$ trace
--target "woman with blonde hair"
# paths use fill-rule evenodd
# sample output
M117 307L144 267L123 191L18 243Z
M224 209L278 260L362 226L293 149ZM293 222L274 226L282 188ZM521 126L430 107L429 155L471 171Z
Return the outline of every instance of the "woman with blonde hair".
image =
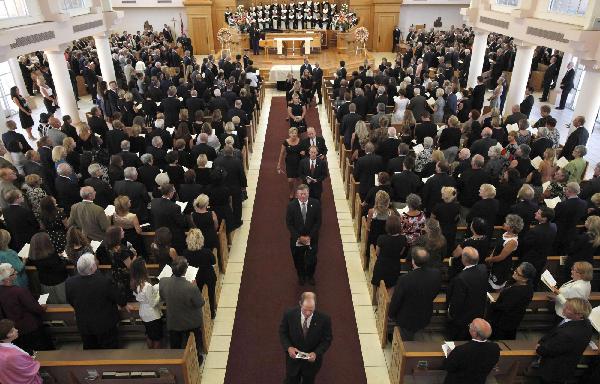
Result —
M11 236L9 232L4 229L0 229L0 264L5 263L10 264L13 268L16 274L16 278L14 285L24 288L28 288L28 277L26 273L25 264L15 251L9 248L9 244L11 241Z
M369 142L370 137L370 133L364 121L360 120L356 124L354 133L352 135L351 141L352 161L354 161L361 157L365 154L364 150L364 146Z
M426 220L424 228L424 234L416 240L413 246L420 246L424 248L429 252L430 258L429 265L433 267L440 268L443 266L443 260L448 254L447 242L445 237L442 232L439 221L434 218L430 218Z
M288 131L289 137L283 141L281 148L277 165L277 173L281 174L282 163L285 157L285 173L287 176L289 191L289 197L290 201L294 199L295 185L299 178L299 165L301 158L300 152L302 151L302 147L300 143L300 139L298 135L298 131L295 127L291 127Z
M197 228L201 230L205 240L205 247L211 250L218 247L218 241L217 232L219 228L218 218L215 212L208 209L209 203L210 202L209 197L205 194L201 194L193 201L194 212L192 212L191 217L193 223Z
M221 146L225 146L225 139L228 137L232 137L234 140L234 147L238 146L239 139L235 133L234 135L235 130L235 126L233 122L229 121L230 122L225 123L224 128L225 132L219 136L219 139Z
M442 233L446 239L447 247L447 252L448 254L454 249L456 237L457 227L460 217L460 204L456 201L457 197L457 192L454 187L446 186L441 188L441 195L442 201L435 206L432 212L431 218L438 220Z
M371 245L376 245L379 236L385 233L386 222L391 215L396 212L390 207L391 199L389 194L383 190L381 190L376 193L373 207L367 211L366 224L369 233L366 250L366 258L368 262L370 254L369 249Z
M216 314L216 309L215 292L217 277L213 267L216 263L216 259L215 255L212 251L204 246L204 237L200 229L193 228L189 230L186 240L187 247L183 254L190 266L198 268L195 280L198 287L202 292L204 285L207 285L211 314L211 318L214 319Z
M67 162L66 161L67 152L65 148L65 147L61 145L58 145L53 147L52 152L52 160L55 164L55 168L57 169L59 164Z
M208 159L206 154L200 154L197 159L196 162L197 167L194 169L196 176L196 183L205 186L209 185L211 182L210 174L212 168L207 167L208 163Z
M490 276L488 281L492 289L498 290L503 288L510 275L512 264L512 257L515 253L518 247L518 234L523 230L523 221L520 216L513 214L508 214L503 225L504 233L498 240L492 255L485 258L485 262L490 266Z
M557 169L557 167L555 164L556 150L549 148L544 151L543 160L540 164L538 168L539 174L540 174L542 183L552 180L553 176Z
M287 114L289 119L290 127L294 127L297 128L299 135L306 131L306 123L305 118L307 110L306 106L300 99L301 89L297 93L294 92L291 99L292 101L287 108ZM297 81L294 86L301 84Z
M78 148L82 151L91 151L99 146L99 140L92 132L89 126L85 123L81 123L77 129L78 130L78 134L76 142Z
M80 153L76 149L76 143L74 139L70 137L66 137L63 141L63 146L66 152L65 161L70 164L73 168L73 173L79 173L80 169Z
M145 254L143 241L141 237L142 231L138 217L135 213L130 212L131 206L131 202L128 196L120 195L115 198L114 201L115 212L111 217L112 225L118 226L122 228L124 232L124 238L141 254Z
M143 124L136 124L134 118L134 125L133 123L130 130L130 134L128 139L130 143L130 152L137 153L141 155L145 153L145 137L139 136L142 132L142 128ZM143 116L142 119L143 121Z
M552 288L552 293L547 295L551 300L555 301L555 309L556 315L562 318L566 318L563 313L564 306L568 299L577 298L588 300L591 293L591 282L593 278L593 268L592 264L586 261L580 261L573 263L570 269L566 269L566 271L570 272L570 280L562 285L558 289L556 286Z

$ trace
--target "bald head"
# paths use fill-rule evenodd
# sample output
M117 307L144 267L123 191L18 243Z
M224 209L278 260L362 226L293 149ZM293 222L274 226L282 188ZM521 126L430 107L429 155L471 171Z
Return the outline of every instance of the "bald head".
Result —
M61 127L61 123L59 119L55 117L50 117L48 121L52 128L57 128L57 129Z
M486 320L479 318L474 318L469 327L469 331L472 338L479 340L486 340L490 337L492 333L492 329L490 324Z
M465 247L463 250L461 260L462 258L463 265L468 266L477 264L479 260L479 255L477 250L473 247Z

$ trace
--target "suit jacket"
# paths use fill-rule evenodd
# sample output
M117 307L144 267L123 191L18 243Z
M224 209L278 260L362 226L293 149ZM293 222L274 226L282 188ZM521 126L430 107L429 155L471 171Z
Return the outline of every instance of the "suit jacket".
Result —
M580 198L587 200L591 199L592 195L596 193L600 192L600 177L596 176L595 176L591 179L581 183L581 189Z
M527 116L528 119L529 117L534 104L534 96L532 95L528 95L520 104L520 112Z
M154 165L143 165L138 168L138 180L145 185L147 191L153 191L156 185L155 178L161 171L159 167Z
M95 134L97 134L104 138L104 137L108 131L108 126L105 120L101 117L96 116L92 116L88 121L91 131Z
M2 210L4 220L11 237L10 248L18 252L26 243L30 243L32 236L39 231L39 224L33 213L30 209L17 205L9 205Z
M76 317L77 326L80 333L84 335L97 335L105 333L109 330L117 325L119 321L119 314L117 306L126 306L126 299L124 295L120 295L116 286L109 277L105 276L102 272L97 271L93 274L88 276L76 275L67 279L65 285L67 302L74 308Z
M567 70L562 80L560 85L561 89L569 91L573 88L574 88L574 82L575 70L573 69L569 69L571 70Z
M128 140L128 137L126 133L119 129L112 129L107 132L105 136L106 146L110 154L113 155L119 153L121 150L121 142L124 140Z
M419 96L414 96L410 101L407 107L409 109L412 111L415 118L417 122L421 122L422 113L426 111L426 98L421 95L417 95Z
M244 167L241 160L232 156L223 156L217 158L214 163L214 166L218 166L226 170L227 174L225 178L224 182L233 194L240 194L242 189L247 187L247 181L245 172Z
M376 153L382 157L385 166L387 166L388 161L393 158L397 156L398 152L398 147L400 143L400 140L396 138L387 138L377 146Z
M477 110L480 111L483 107L486 89L485 84L479 84L474 87L473 91L472 104L471 103L472 108Z
M164 113L164 127L176 127L179 120L179 112L181 107L181 103L177 97L166 97L161 102L160 108Z
M328 156L327 155L328 150L324 139L324 138L320 136L315 136L316 146L318 150L318 155ZM304 156L307 157L309 156L310 141L309 137L301 140L301 147L303 152L304 150Z
M115 193L109 184L104 181L100 178L95 177L91 177L84 180L84 185L93 187L96 192L96 197L94 203L98 205L104 209L109 205L114 205Z
M196 164L197 159L200 154L204 154L207 156L207 160L210 161L214 161L215 158L216 160L217 154L215 150L212 146L211 146L205 143L199 143L191 148L191 156L194 164Z
M479 264L464 269L451 281L447 291L446 300L448 308L448 314L450 321L456 324L469 324L474 318L483 317L487 300L488 274L485 265Z
M423 122L416 125L415 130L415 138L418 144L422 144L425 137L430 137L435 140L437 137L437 125L432 122Z
M412 171L408 170L404 170L401 173L393 174L391 181L391 185L393 193L392 200L398 202L405 202L408 195L412 193L418 194L421 189L423 185L422 178Z
M497 144L498 142L496 139L490 137L478 139L474 141L470 148L471 156L478 154L482 155L486 159L488 159L488 154L489 148Z
M133 167L137 168L142 165L141 161L137 154L129 151L122 151L117 154L122 157L123 163L123 169L129 167Z
M399 327L413 331L417 331L424 328L429 324L433 311L433 300L439 292L441 288L441 272L438 268L420 267L398 278L390 304L389 311L389 317L395 319Z
M589 137L589 133L585 127L580 126L569 135L562 150L561 154L568 160L573 160L573 156L572 153L574 149L577 145L586 145Z
M44 181L48 181L45 178L46 171L42 165L42 164L30 160L26 160L23 164L23 170L25 174L25 175L36 174L42 177L44 177Z
M539 157L543 159L543 156L546 149L552 148L553 144L552 140L546 137L542 137L533 141L531 144L531 148L530 159L534 159L539 156Z
M577 233L576 226L584 217L587 211L587 203L583 200L579 198L570 198L558 203L555 208L555 222L557 226L557 240L560 240L566 244L572 239L574 238Z
M347 113L342 119L340 127L340 135L344 137L344 143L347 149L351 148L351 141L352 135L355 131L355 127L357 122L361 120L361 116L357 113Z
M484 384L488 375L498 362L500 355L500 348L496 343L488 341L482 342L471 340L464 344L457 346L448 356L445 362L445 368L447 374L443 384Z
M109 227L110 223L102 207L86 200L76 204L72 207L70 216L68 222L69 226L74 225L81 229L84 234L92 240L103 241L105 237L106 229Z
M445 186L450 186L454 187L456 183L454 178L445 173L438 173L429 178L425 184L422 191L422 205L427 211L431 212L437 203L441 202L441 188Z
M317 196L321 195L323 189L322 184L324 180L328 177L328 170L326 162L318 158L314 161L316 161L314 170L311 173L310 166L310 158L306 157L300 161L299 170L299 175L305 184L309 186L310 191ZM318 181L309 183L307 177L310 177Z
M32 149L23 135L15 131L8 131L2 134L2 140L4 144L5 148L9 148L10 143L16 141L20 144L21 148L21 152L24 153L31 149Z
M205 303L201 293L197 285L186 280L185 277L178 277L173 276L161 279L159 287L160 296L167 306L167 330L186 331L202 327L203 321L202 308Z
M540 339L536 352L541 358L539 372L541 377L546 381L559 382L563 382L574 376L576 367L584 351L591 340L594 330L588 319L583 320L573 320L556 327Z
M179 206L175 203L167 199L161 197L152 199L151 204L151 211L154 228L166 227L170 229L172 236L172 241L173 247L177 250L178 254L181 254L185 248L185 232L187 228L186 221Z
M194 97L190 96L186 101L186 106L188 110L188 113L189 123L191 123L195 121L195 113L199 110L203 110L205 107L204 100L200 97Z
M353 173L355 180L360 183L359 188L359 194L362 200L364 200L369 190L374 186L375 182L374 176L385 169L382 157L375 154L366 154L358 159L355 163Z
M290 234L290 240L292 244L295 244L297 239L301 236L309 236L311 239L311 246L318 241L319 232L321 224L321 206L319 201L310 197L307 202L307 207L306 220L303 221L299 199L295 199L289 202L286 213L286 224Z
M58 206L64 209L67 215L70 211L72 205L77 203L81 200L80 193L80 189L77 183L66 177L58 176L55 180L56 198Z
M146 187L143 183L131 180L120 180L115 183L114 190L117 195L125 195L130 199L131 205L130 211L138 216L140 223L148 222L148 211L147 206L150 200Z
M514 113L508 116L504 122L504 126L506 126L510 124L515 124L519 122L519 121L523 119L527 119L527 115L523 113L519 112L515 113Z
M480 200L479 193L480 185L490 182L489 174L482 169L476 169L470 168L463 172L458 179L459 199L461 205L471 208L476 202Z
M289 310L284 313L279 329L279 333L280 341L286 356L286 370L289 375L297 375L301 367L304 373L317 372L321 366L323 357L331 344L332 338L331 320L329 316L319 311L314 311L311 319L306 338L303 334L302 329L300 308L295 308ZM311 363L300 359L291 359L287 351L288 347L294 347L303 352L309 353L314 352L317 356L315 362Z
M549 65L544 73L543 80L544 84L550 84L557 75L559 70L557 65L555 63Z

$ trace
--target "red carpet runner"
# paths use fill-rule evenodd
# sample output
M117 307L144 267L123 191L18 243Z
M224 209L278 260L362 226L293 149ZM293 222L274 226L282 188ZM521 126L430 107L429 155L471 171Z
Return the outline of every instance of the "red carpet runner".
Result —
M285 375L285 356L278 337L278 327L284 310L297 305L300 294L305 290L314 290L317 295L317 309L329 314L332 318L333 340L317 378L317 383L351 383L356 384L367 383L365 374L343 251L331 185L326 181L322 198L322 219L315 287L298 285L289 246L289 234L285 222L285 214L288 201L287 182L285 176L276 174L276 165L282 141L286 138L289 125L285 120L286 106L284 97L274 97L272 101L249 237L225 379L226 384L271 384L282 383ZM320 131L317 111L312 107L307 114L307 123Z

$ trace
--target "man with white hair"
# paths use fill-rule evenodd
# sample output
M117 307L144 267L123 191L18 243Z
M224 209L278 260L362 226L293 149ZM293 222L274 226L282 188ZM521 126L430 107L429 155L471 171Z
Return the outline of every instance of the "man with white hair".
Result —
M214 96L210 101L208 106L211 113L215 111L217 109L221 110L222 116L226 116L229 106L227 101L221 94L221 92L218 88L213 91Z
M389 160L397 156L398 152L397 153L398 147L401 141L397 137L396 127L388 127L387 132L387 138L377 146L377 149L375 153L381 156L384 164L384 169L386 169L388 164Z
M141 166L141 162L137 154L130 151L131 145L129 140L123 140L121 143L121 151L117 154L122 157L123 163L123 167L137 167Z
M60 163L57 168L57 176L55 180L56 199L59 207L63 208L67 215L70 211L72 205L80 201L79 191L79 187L71 166L67 163Z
M243 126L247 125L251 122L250 121L246 113L242 108L242 103L241 99L236 99L234 103L234 107L228 110L227 115L226 114L224 121L227 122L232 121L233 116L238 116L240 120L240 124L245 125Z
M284 313L279 329L280 341L286 354L286 383L314 383L315 378L322 364L323 356L331 344L332 338L331 320L328 315L316 310L316 294L312 292L303 292L300 298L299 307L288 310Z
M498 142L497 140L491 137L493 132L491 128L487 127L482 130L481 134L481 138L474 141L470 148L470 151L472 155L478 154L482 156L487 159L488 153L489 148L497 144Z
M68 222L68 226L72 226L74 225L81 229L86 236L92 240L99 241L104 241L106 230L109 227L110 223L102 207L94 203L96 192L92 187L86 186L81 188L80 193L82 201L72 206Z
M105 182L102 178L103 174L103 170L101 166L97 163L93 163L88 166L88 172L91 176L84 181L84 186L89 186L93 188L96 192L96 196L93 203L95 203L103 208L103 209L110 205L114 203L115 194L112 188L109 183Z
M77 268L78 274L66 280L66 293L67 301L74 309L78 331L81 335L84 349L115 349L119 347L117 325L120 320L119 307L127 307L126 297L120 294L117 287L110 278L97 270L96 259L92 253L86 253L77 260Z
M564 75L562 81L561 79L560 87L562 91L559 104L559 106L555 109L560 110L564 109L566 104L567 98L569 94L574 87L574 83L575 71L573 68L574 64L570 61L567 65L567 70Z
M147 222L149 216L147 207L149 202L151 200L145 185L137 180L138 176L138 170L134 167L128 167L124 169L124 180L122 180L115 182L114 189L116 194L127 196L130 200L131 206L130 211L137 215L139 222L143 223Z
M153 160L155 165L164 170L168 164L167 164L166 160L166 156L167 150L163 147L164 141L160 136L154 136L151 141L151 146L146 147L146 153L153 155Z

